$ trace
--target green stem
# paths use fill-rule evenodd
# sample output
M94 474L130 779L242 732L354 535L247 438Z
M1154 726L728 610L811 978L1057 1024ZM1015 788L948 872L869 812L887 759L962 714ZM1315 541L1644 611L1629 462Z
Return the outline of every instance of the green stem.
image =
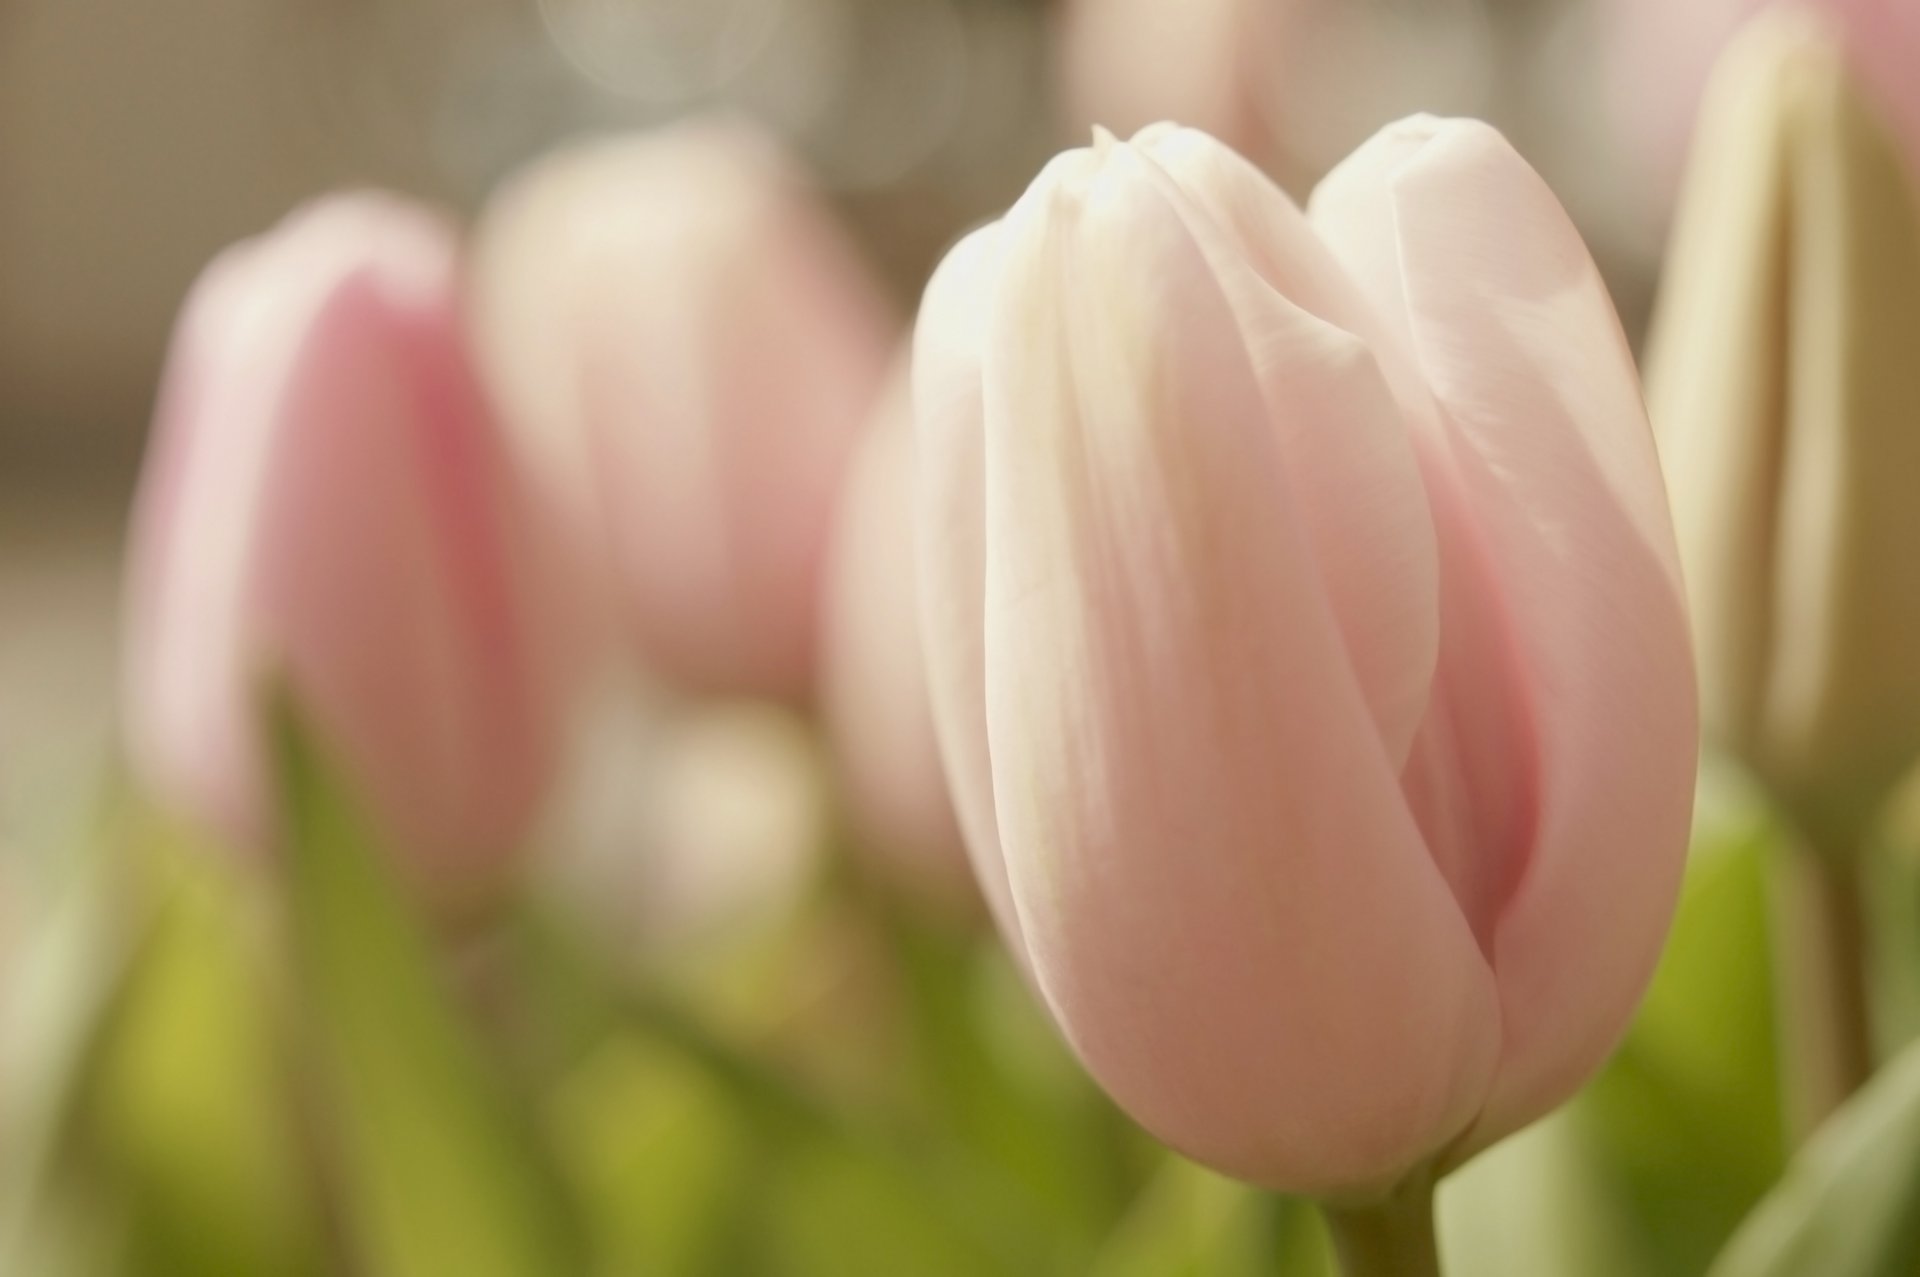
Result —
M1425 1174L1413 1177L1385 1199L1362 1206L1325 1204L1323 1208L1344 1277L1440 1277L1441 1272L1433 1212L1435 1183Z
M1868 1080L1873 1066L1864 909L1860 882L1849 857L1827 854L1803 844L1782 851L1776 861L1775 909L1779 941L1776 953L1789 1116L1793 1131L1803 1140Z

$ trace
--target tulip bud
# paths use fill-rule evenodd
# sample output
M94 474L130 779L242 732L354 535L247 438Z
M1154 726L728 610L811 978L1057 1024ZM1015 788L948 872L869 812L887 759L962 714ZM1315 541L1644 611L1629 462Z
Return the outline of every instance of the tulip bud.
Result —
M903 365L883 399L849 475L836 537L827 618L822 695L832 741L861 845L873 853L877 867L934 902L967 902L973 897L972 877L941 766L928 691L918 612L913 503L914 448L910 380Z
M554 618L534 592L538 575L490 419L460 341L452 231L430 215L377 195L328 198L215 261L190 295L174 341L131 529L125 709L135 764L160 792L240 842L259 842L269 830L271 806L257 699L265 679L282 679L431 891L464 894L507 862L549 780L558 730Z
M1710 735L1742 756L1787 804L1816 844L1851 846L1920 749L1920 512L1913 490L1920 463L1920 210L1912 173L1862 95L1836 28L1810 14L1781 14L1758 22L1729 54L1703 118L1652 344L1650 390L1666 458L1702 664L1704 717Z
M1913 71L1920 54L1920 7L1905 0L1611 0L1604 6L1613 113L1628 142L1669 197L1682 169L1706 83L1718 58L1743 25L1761 13L1829 20L1834 35L1844 43L1869 95L1902 135L1910 153L1920 158L1920 76Z
M936 721L963 826L996 918L1071 1044L1095 1077L1151 1132L1212 1168L1280 1190L1359 1194L1479 1149L1566 1099L1610 1051L1646 985L1674 903L1688 832L1696 751L1694 683L1671 531L1631 358L1591 258L1547 187L1488 126L1420 117L1386 129L1325 180L1306 216L1249 165L1205 135L1165 126L1058 157L1004 219L962 241L930 284L915 345L924 616Z
M884 302L825 210L771 141L732 125L697 121L638 137L583 144L542 161L499 193L483 219L476 250L475 336L519 455L577 560L656 671L698 689L799 698L812 684L825 553L845 463L884 377L895 333Z

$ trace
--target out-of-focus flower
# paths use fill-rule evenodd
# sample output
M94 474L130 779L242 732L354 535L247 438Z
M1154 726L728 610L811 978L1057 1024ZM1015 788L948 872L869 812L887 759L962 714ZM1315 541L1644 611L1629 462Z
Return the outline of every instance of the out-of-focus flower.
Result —
M873 852L877 867L934 902L976 899L966 853L953 812L935 736L920 631L914 546L914 447L910 379L903 363L868 432L849 477L836 538L823 655L822 695L835 752L863 849Z
M1920 57L1920 6L1904 0L1600 0L1606 24L1611 108L1627 143L1657 189L1669 194L1679 180L1705 84L1718 55L1744 22L1767 9L1816 13L1832 18L1854 62L1880 106L1905 135L1910 152L1920 157L1920 75L1914 70Z
M588 143L545 159L503 191L487 211L476 245L475 334L520 457L589 580L616 602L620 622L656 672L695 688L798 698L812 686L824 558L845 465L884 378L896 332L883 298L811 189L771 142L740 125L698 120L646 135Z
M546 606L520 503L462 344L454 236L435 216L382 196L335 196L298 213L266 237L231 249L210 267L188 300L173 347L133 521L126 635L127 721L135 763L159 791L241 841L260 841L271 821L257 701L266 678L282 679L388 827L429 890L463 895L505 864L549 780L557 733L561 612Z
M1703 707L1708 732L1743 756L1783 799L1817 842L1850 845L1920 750L1920 507L1913 488L1920 460L1920 205L1912 170L1863 92L1839 26L1815 14L1783 12L1758 21L1730 51L1706 104L1651 347L1649 390L1666 459L1702 665Z
M1213 135L1286 178L1323 172L1383 122L1415 109L1484 110L1492 49L1484 13L1470 0L1435 0L1416 6L1350 0L1069 0L1061 9L1058 44L1067 117L1079 134L1096 125L1125 135L1160 120L1175 120Z
M1489 126L1420 117L1383 130L1321 184L1308 217L1227 148L1196 132L1163 127L1058 157L1005 219L963 241L931 282L915 346L924 606L933 705L957 805L989 901L1065 1034L1094 1075L1147 1129L1212 1167L1282 1190L1377 1189L1432 1158L1450 1163L1540 1115L1576 1089L1617 1040L1650 975L1673 906L1688 832L1696 751L1695 687L1672 535L1633 365L1605 290L1580 239L1546 186Z

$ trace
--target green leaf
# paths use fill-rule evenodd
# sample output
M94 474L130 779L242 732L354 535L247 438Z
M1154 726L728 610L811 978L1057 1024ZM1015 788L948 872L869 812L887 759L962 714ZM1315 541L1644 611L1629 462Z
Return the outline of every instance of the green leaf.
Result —
M1908 1049L1820 1129L1794 1160L1785 1178L1755 1211L1711 1269L1710 1277L1902 1277L1920 1271L1920 1045Z
M613 1277L734 1277L741 1224L754 1203L761 1158L748 1117L733 1103L729 1091L683 1053L628 1033L606 1042L558 1087L547 1108L565 1166L589 1214L603 1275Z
M243 897L201 846L160 847L147 866L164 880L156 928L92 1064L83 1125L94 1156L103 1164L125 1217L126 1247L142 1277L288 1277L319 1272L318 1222L311 1213L291 1112L277 1019Z
M87 1262L113 1249L85 1207L65 1193L59 1170L85 1100L84 1077L152 933L146 916L122 917L110 886L110 857L90 845L76 859L76 870L39 924L33 928L0 989L0 1154L0 1272L62 1273L92 1271Z
M308 1014L315 1089L323 1107L347 1226L370 1271L380 1277L545 1277L588 1271L578 1227L530 1119L493 1069L437 977L428 940L389 868L389 857L288 706L281 701L272 716L285 824L291 938Z

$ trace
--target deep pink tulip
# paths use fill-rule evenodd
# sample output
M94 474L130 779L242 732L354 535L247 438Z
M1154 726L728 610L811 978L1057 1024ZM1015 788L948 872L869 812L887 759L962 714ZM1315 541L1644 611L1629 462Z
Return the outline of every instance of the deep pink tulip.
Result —
M283 679L432 891L463 895L507 863L549 778L556 741L555 618L535 594L537 571L492 425L462 346L453 233L433 215L377 195L327 198L217 259L191 293L175 338L134 516L128 589L127 723L136 764L160 792L245 843L268 837L271 816L257 699L267 678Z
M1765 10L1799 9L1834 22L1869 92L1916 163L1920 163L1920 6L1909 0L1609 0L1603 8L1610 27L1610 77L1614 111L1630 144L1666 193L1676 186L1708 75L1726 44L1744 22Z
M886 373L898 330L875 283L804 178L770 140L738 124L700 120L644 135L587 143L543 160L494 199L477 241L475 332L519 455L596 591L613 601L617 621L657 673L697 689L801 698L812 687L825 556L843 471Z
M1321 1193L1378 1189L1431 1159L1447 1165L1544 1113L1579 1087L1623 1032L1661 949L1685 856L1696 758L1696 688L1668 512L1631 357L1592 259L1548 188L1489 126L1419 117L1387 128L1328 177L1305 215L1246 162L1204 134L1165 126L1058 157L1007 215L956 247L929 287L915 346L924 617L937 726L976 868L1007 937L1087 1068L1149 1130L1206 1165L1273 1188Z
M854 821L877 869L937 905L969 905L978 901L937 748L920 631L914 539L914 445L910 383L903 362L863 441L847 481L835 543L823 650L822 697L832 741Z

